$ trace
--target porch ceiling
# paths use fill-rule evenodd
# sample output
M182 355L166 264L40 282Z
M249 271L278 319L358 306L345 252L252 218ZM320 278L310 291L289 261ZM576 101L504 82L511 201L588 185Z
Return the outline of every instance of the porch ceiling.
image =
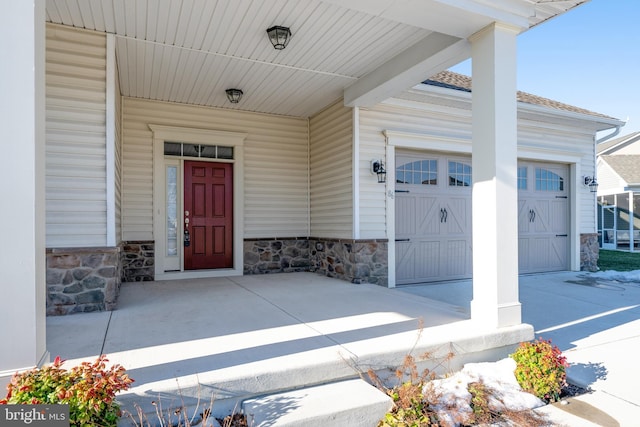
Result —
M371 105L419 83L430 76L469 57L470 51L466 38L492 22L500 21L525 30L582 3L586 0L311 0L46 0L46 18L49 22L116 34L116 53L121 92L124 96L294 116L308 117L344 95L347 105ZM282 52L272 48L266 36L266 29L274 25L289 26L293 34L289 45ZM224 91L228 88L239 88L245 92L240 104L229 104Z

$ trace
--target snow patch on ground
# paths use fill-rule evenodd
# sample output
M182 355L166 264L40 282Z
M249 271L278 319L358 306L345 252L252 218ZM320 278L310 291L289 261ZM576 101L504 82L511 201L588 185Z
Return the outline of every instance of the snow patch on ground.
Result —
M532 394L522 391L515 377L516 362L509 357L496 362L476 363L465 364L462 370L446 378L431 381L425 385L423 392L425 396L436 396L438 400L434 407L441 421L448 425L457 425L464 424L472 413L471 404L471 394L468 390L469 383L481 382L491 391L493 395L489 401L489 406L492 410L499 411L509 410L518 411L537 408L545 405L545 403Z
M612 280L616 280L622 282L640 282L640 270L635 270L631 271L621 272L613 270L608 270L606 271L601 271L593 273L592 272L592 276L601 279Z

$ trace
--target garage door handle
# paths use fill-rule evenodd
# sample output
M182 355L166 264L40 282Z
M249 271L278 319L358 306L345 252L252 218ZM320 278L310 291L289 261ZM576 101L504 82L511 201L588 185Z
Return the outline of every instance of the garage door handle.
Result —
M447 211L445 208L441 208L440 213L440 222L443 223L443 222L446 223L447 221L448 212Z
M535 219L536 215L534 210L532 209L530 209L529 214L529 221L531 222L535 222Z
M408 238L404 239L395 239L395 242L408 242L411 240Z

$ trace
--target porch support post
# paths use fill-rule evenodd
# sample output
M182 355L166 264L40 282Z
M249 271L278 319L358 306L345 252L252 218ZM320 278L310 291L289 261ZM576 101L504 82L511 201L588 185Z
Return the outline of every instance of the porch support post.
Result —
M0 1L0 16L6 17L0 29L0 54L4 63L0 70L0 125L2 131L2 166L0 170L1 193L4 206L0 215L0 234L2 241L0 249L0 349L0 390L4 390L13 372L36 366L47 361L45 311L46 294L45 275L44 164L44 131L45 77L44 73L45 43L45 2L40 0Z
M516 37L519 30L510 26L494 23L471 37L473 90L472 95L472 177L473 299L471 303L471 320L490 328L511 326L521 324L521 308L518 298L518 234L517 211L517 111L516 88Z

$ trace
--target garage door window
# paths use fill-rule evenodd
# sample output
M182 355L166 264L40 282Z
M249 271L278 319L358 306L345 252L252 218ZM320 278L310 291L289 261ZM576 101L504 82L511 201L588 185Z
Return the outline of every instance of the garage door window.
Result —
M449 167L449 186L460 186L467 187L471 185L471 166L459 162L449 161L448 165Z
M527 172L527 167L518 167L518 173L517 171L518 181L518 190L526 190L527 188L527 176L528 170Z
M437 160L422 160L403 164L396 168L396 183L405 184L432 185L437 185Z
M557 174L553 172L543 168L535 168L536 180L536 191L564 191L564 185L563 178Z

